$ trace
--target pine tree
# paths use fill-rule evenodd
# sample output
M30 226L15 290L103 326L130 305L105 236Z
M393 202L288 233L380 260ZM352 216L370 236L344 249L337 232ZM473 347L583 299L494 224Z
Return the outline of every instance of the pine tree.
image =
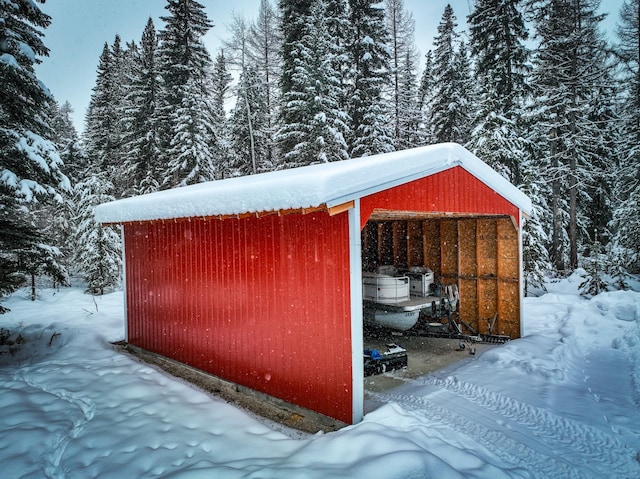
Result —
M76 182L80 176L82 171L88 166L83 144L72 120L73 108L67 100L61 107L55 101L51 105L51 110L50 114L51 118L52 139L56 144L61 159L64 164L64 169L65 173L70 179L72 184Z
M174 128L170 141L165 151L168 162L164 183L165 187L185 186L191 184L210 181L216 178L218 166L219 152L217 148L211 112L211 106L201 84L197 78L191 77L183 87L184 96L180 104L170 118Z
M26 270L21 266L20 252L35 247L40 239L40 235L33 225L29 222L29 218L24 210L16 207L12 192L4 187L0 187L0 208L3 213L0 219L0 295L4 296L10 294L24 283ZM8 312L8 309L0 305L0 313Z
M368 156L393 151L393 141L389 126L388 107L385 103L383 93L390 80L390 68L389 36L384 17L384 10L378 0L349 0L350 10L349 15L353 36L347 48L353 70L352 89L350 96L349 115L351 119L351 130L349 140L349 149L353 157Z
M296 83L294 76L296 72L298 62L300 62L300 51L298 47L303 34L303 30L310 13L311 6L314 2L310 0L301 0L297 1L279 0L279 6L281 22L281 29L283 37L281 74L279 79L281 94L278 122L280 127L285 127L289 125L299 125L303 123L303 113L293 105L288 105L286 97L298 94L299 87ZM297 138L287 135L276 135L276 141L281 155L293 151L297 144Z
M280 49L282 45L282 36L280 28L280 20L275 9L268 0L261 0L256 20L250 25L250 34L248 38L248 51L251 64L257 71L258 75L262 78L267 112L265 130L267 134L266 155L266 164L273 164L275 160L275 142L273 138L277 116L276 111L279 99L278 79L280 75Z
M595 119L603 101L608 101L600 94L599 87L607 82L607 69L606 48L598 30L598 25L603 17L596 13L597 2L590 0L547 0L537 5L535 19L540 45L535 55L532 82L534 88L533 115L534 125L532 142L537 148L535 154L539 161L539 172L550 187L548 203L553 215L549 229L552 233L550 254L554 268L558 272L576 269L578 262L579 230L586 227L584 219L591 214L585 207L588 194L594 191L596 180L602 176L601 164L597 161L602 154L609 162L614 161L601 127Z
M559 2L551 2L547 5L539 5L537 12L536 36L539 40L540 44L534 56L536 64L532 74L532 82L534 102L531 115L532 135L529 139L535 149L532 156L536 158L538 171L544 180L540 182L545 188L544 194L547 199L550 214L544 227L550 232L549 254L553 269L557 272L564 274L568 258L567 254L568 236L565 226L568 222L568 205L563 196L566 190L560 174L567 168L560 168L562 153L567 149L560 137L560 126L564 121L557 121L569 107L569 101L565 99L567 88L561 84L559 72L554 69L571 64L571 60L564 58L571 50L571 46L564 43L568 40L571 30L567 21L567 13L561 10L566 6Z
M231 26L232 38L225 43L226 50L231 52L232 63L239 69L241 78L236 90L236 104L230 118L231 142L231 163L226 168L232 176L258 173L259 163L261 168L267 163L271 164L272 153L270 141L271 130L270 130L266 98L266 85L254 64L250 50L251 27L244 17L236 16Z
M150 17L143 32L139 50L136 49L132 64L132 71L127 83L127 94L126 98L127 108L125 119L126 130L125 143L123 150L125 155L125 176L129 179L130 189L126 192L129 196L157 191L162 183L163 165L158 162L161 157L161 138L159 111L159 98L161 86L161 77L158 67L157 54L158 42L155 27Z
M167 0L168 16L161 17L166 26L160 33L159 61L163 79L163 87L160 112L161 116L162 144L165 167L163 188L168 188L211 180L216 177L217 164L220 160L220 153L214 133L214 120L212 116L211 94L209 90L212 61L203 43L202 39L212 26L205 13L203 5L194 0Z
M214 134L217 140L220 161L217 166L216 179L225 178L231 175L230 170L232 167L232 157L233 155L229 130L229 123L225 107L227 100L231 93L232 76L228 69L228 63L223 51L220 51L215 60L211 77L211 84L210 88L212 96L212 116L214 119Z
M617 106L619 93L609 61L611 57L603 52L600 58L606 63L606 67L600 73L596 84L594 84L589 96L590 111L587 112L586 120L591 127L583 131L579 128L577 133L582 136L582 144L590 147L584 154L588 160L583 168L582 175L592 180L580 188L585 190L579 208L578 215L584 216L584 227L578 230L578 241L588 244L595 241L597 235L604 248L612 237L610 226L614 209L613 198L613 191L621 156L623 156L618 147L624 143L619 125L621 121Z
M46 276L53 281L53 287L68 285L68 276L62 252L54 244L58 238L54 237L54 226L49 219L53 217L55 222L59 221L60 204L52 206L48 203L32 203L20 213L16 219L22 223L13 234L14 238L3 253L12 255L19 268L19 274L14 276L21 281L29 281L31 288L31 301L36 300L36 279L41 276ZM16 235L24 231L32 231L26 241L21 241ZM58 212L53 210L54 206L58 206Z
M457 27L456 18L450 5L447 5L437 29L438 34L434 40L433 61L433 91L429 108L429 127L433 133L433 140L438 143L445 142L456 142L464 144L469 140L468 133L470 111L468 102L470 95L468 82L470 75L468 61L465 48L460 49L461 44Z
M348 109L348 93L350 89L350 81L351 66L348 51L348 47L350 40L353 36L353 29L349 20L347 0L325 0L326 10L326 24L328 37L330 41L331 59L331 70L339 85L337 101L339 109L345 113Z
M514 184L522 184L521 164L526 160L522 157L525 150L523 140L525 127L522 121L524 105L527 97L528 52L525 45L528 37L524 19L519 9L520 0L478 0L473 11L468 18L471 40L471 53L475 61L474 77L479 91L478 106L473 123L474 127L469 147L475 154L482 158Z
M267 96L262 79L255 69L247 65L241 74L237 91L237 98L235 107L231 113L229 124L234 162L231 166L231 176L240 176L273 170L273 166L270 162L268 152L270 141L269 130Z
M544 282L550 269L550 265L547 247L550 238L544 227L543 216L548 210L545 198L537 183L538 177L533 161L526 158L520 168L523 176L521 187L523 192L528 195L532 202L532 209L531 214L524 222L522 229L522 247L524 278L524 290L526 295L532 288L546 290Z
M228 63L223 51L221 50L216 57L214 64L213 72L211 78L212 85L211 88L213 100L212 100L214 111L216 112L216 116L223 118L224 117L225 105L230 94L230 89L232 81L232 76L228 69Z
M399 134L396 144L396 149L402 150L418 146L424 144L424 134L421 130L422 124L422 117L418 101L418 90L416 70L413 55L408 51L399 76L398 108L399 116L398 120Z
M450 105L453 117L455 121L458 137L456 141L464 145L468 145L471 137L472 129L472 123L477 102L477 84L473 81L470 61L466 42L461 40L458 45L458 49L455 55L454 62L454 66L456 73L456 91L455 102Z
M637 260L637 253L633 253L629 254L629 250L620 246L614 242L609 242L607 249L607 273L611 276L612 282L612 286L619 290L626 290L630 289L629 281L633 278L629 272L630 268L629 265L635 264Z
M26 272L20 257L21 252L33 249L40 243L40 238L24 206L37 201L44 201L48 198L61 201L60 192L70 188L69 181L62 171L62 164L55 145L50 139L48 105L52 100L49 93L36 76L34 65L40 62L39 57L48 55L48 50L42 41L43 31L50 23L51 19L40 10L36 2L24 0L7 0L0 4L1 19L0 28L0 130L0 166L3 172L0 181L0 295L10 292L23 281Z
M636 0L628 0L623 3L620 13L620 20L617 31L619 40L615 50L620 66L621 87L624 93L621 107L622 125L620 138L621 160L620 168L616 173L616 185L614 193L615 202L611 226L614 231L614 249L619 255L622 250L626 251L627 260L626 264L630 272L640 273L640 200L640 31L640 2Z
M581 294L588 297L592 297L607 289L607 284L603 277L606 271L606 259L604 249L596 232L594 241L589 245L589 257L585 259L586 263L585 268L585 274L583 281L579 286L579 290Z
M73 195L72 190L60 192L61 201L34 205L33 209L37 228L49 239L50 244L44 252L52 265L51 271L59 270L65 277L71 261L73 247L69 241L73 229L72 208ZM72 108L69 102L65 102L60 108L56 102L52 102L50 110L52 130L52 138L57 147L64 165L64 170L71 180L71 184L76 184L81 178L82 173L87 166L86 156L77 131L71 119ZM63 284L65 283L54 277L54 283ZM60 265L57 269L54 265L53 259Z
M112 91L111 52L109 45L105 42L98 63L96 81L87 111L85 119L85 124L84 137L87 148L87 152L91 157L91 163L102 168L103 162L101 158L106 154L105 151L108 147L109 143L109 138L108 133L111 129L114 119L110 109L112 103L111 94Z
M415 131L415 114L417 106L415 72L415 65L417 61L417 54L414 41L415 23L412 14L405 9L404 0L385 0L386 22L390 39L389 43L391 55L391 89L389 95L391 99L391 116L393 127L393 136L395 149L404 149L416 146Z
M130 65L126 57L135 52L125 52L121 47L121 40L117 35L112 47L105 43L99 62L97 78L86 116L84 136L88 166L79 173L73 189L73 197L70 201L72 212L73 274L79 274L86 280L89 292L102 294L106 288L115 286L119 282L120 242L119 236L111 227L105 228L95 222L93 215L95 206L121 196L128 188L129 174L122 174L121 157L124 151L127 118L126 114L130 109L131 97L127 95L127 72Z
M530 55L524 43L528 40L528 34L520 7L522 0L477 0L473 11L468 18L471 41L471 53L475 61L476 78L482 81L483 85L491 83L503 111L510 111L513 105L517 105L522 99L526 92L526 77L529 73L527 63Z
M283 155L282 161L285 168L316 163L348 159L347 146L344 138L347 127L347 116L339 109L339 101L341 93L339 79L332 70L332 50L329 42L324 2L318 2L310 8L308 17L299 33L301 34L294 47L296 53L292 63L294 68L293 72L287 72L290 90L282 94L282 125L276 136L281 146ZM293 123L284 121L285 118L296 119Z
M74 189L76 198L75 203L76 207L74 237L75 253L74 262L76 270L86 280L89 293L101 295L117 286L120 280L121 270L121 242L119 233L111 226L104 227L96 222L94 218L94 210L97 205L111 201L115 199L110 193L113 189L105 174L93 171L87 172L85 181L78 183Z
M30 297L31 301L35 301L37 297L37 288L36 279L40 276L46 276L52 279L55 287L69 285L67 269L61 260L63 259L63 254L57 247L42 243L37 244L32 244L30 248L23 250L19 252L20 261L29 278L30 288L31 292Z
M124 138L121 119L125 103L124 77L123 62L124 53L121 47L120 37L116 35L114 42L111 48L106 42L99 60L96 81L87 111L85 122L84 139L87 158L88 162L106 173L109 179L118 190L113 193L118 197L127 188L122 182L128 178L122 174L122 149Z
M429 144L434 143L433 136L433 132L429 120L431 116L431 106L433 99L434 86L435 84L433 66L433 51L429 49L425 55L424 68L420 81L417 94L417 108L420 119L420 132L423 144Z

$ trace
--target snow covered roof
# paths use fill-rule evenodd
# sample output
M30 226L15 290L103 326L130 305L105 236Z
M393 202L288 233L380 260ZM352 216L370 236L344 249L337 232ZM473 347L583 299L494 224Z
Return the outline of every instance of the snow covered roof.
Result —
M454 143L444 143L384 154L241 177L208 182L119 200L97 206L95 213L96 220L101 223L114 223L194 217L229 216L263 212L312 208L323 206L329 208L457 166L462 167L527 214L531 212L531 202L528 197L494 170L463 147Z

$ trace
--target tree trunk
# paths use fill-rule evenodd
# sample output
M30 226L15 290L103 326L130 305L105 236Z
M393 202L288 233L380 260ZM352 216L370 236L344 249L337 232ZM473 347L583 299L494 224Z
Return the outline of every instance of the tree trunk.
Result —
M556 272L560 273L564 272L565 267L563 249L563 231L561 191L561 184L559 176L558 144L557 133L554 128L551 132L551 144L550 153L551 157L552 187L552 213L553 217L552 222L552 241L550 257L553 266Z
M569 189L570 198L569 211L569 253L570 269L574 270L578 267L577 226L577 161L575 151L571 152L569 170L570 168Z
M552 200L553 220L552 243L551 259L555 270L559 273L563 273L565 269L563 245L563 228L561 198L561 190L558 179L554 179L552 186ZM557 169L557 160L553 160Z
M577 153L574 147L569 153L569 241L569 265L571 270L575 270L578 266L577 239L577 177L578 173L577 158ZM577 133L577 120L576 113L578 105L578 95L576 90L578 78L578 46L576 45L572 52L571 76L574 80L571 90L572 94L571 103L571 110L569 113L569 126L571 134L571 138L576 139ZM581 9L580 0L576 0L574 5L575 25L576 31L582 31L581 21L580 11Z
M249 102L248 97L248 91L247 93L248 86L245 86L244 97L246 105L247 113L247 121L249 132L250 143L252 166L252 170L253 174L257 174L257 167L256 160L254 139L254 135L251 116L251 111Z

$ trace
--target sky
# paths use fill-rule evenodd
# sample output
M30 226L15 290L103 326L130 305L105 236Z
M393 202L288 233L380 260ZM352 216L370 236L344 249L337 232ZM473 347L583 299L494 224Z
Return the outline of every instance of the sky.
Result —
M38 75L60 104L69 101L74 109L73 121L78 131L82 131L85 114L95 82L98 61L105 43L112 44L116 34L120 35L123 42L139 41L149 16L153 19L157 30L164 26L159 17L166 14L166 0L47 0L41 9L52 17L52 24L45 31L45 43L51 54L37 68ZM473 5L473 0L405 0L405 8L413 14L416 25L416 44L422 56L431 46L440 19L447 3L451 3L461 29ZM252 20L257 16L260 0L235 0L228 2L213 0L200 0L214 26L205 38L205 43L213 57L221 45L222 40L229 37L227 26L231 24L234 14ZM606 27L613 30L623 0L603 0L601 8L602 12L610 12ZM272 0L273 5L277 5L277 0Z

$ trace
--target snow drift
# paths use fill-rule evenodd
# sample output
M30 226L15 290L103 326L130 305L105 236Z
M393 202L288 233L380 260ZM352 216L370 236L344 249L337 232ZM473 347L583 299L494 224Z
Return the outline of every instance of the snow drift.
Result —
M383 405L366 415L362 423L332 433L307 436L257 418L116 350L109 343L123 337L122 292L95 299L75 289L42 291L37 302L28 301L26 292L17 292L5 304L13 311L2 317L0 340L0 410L0 459L5 477L20 478L150 478L369 478L555 478L640 477L640 294L632 292L605 293L584 301L567 282L550 286L552 293L525 301L525 336L449 369L414 380L386 393L368 393L368 402Z

